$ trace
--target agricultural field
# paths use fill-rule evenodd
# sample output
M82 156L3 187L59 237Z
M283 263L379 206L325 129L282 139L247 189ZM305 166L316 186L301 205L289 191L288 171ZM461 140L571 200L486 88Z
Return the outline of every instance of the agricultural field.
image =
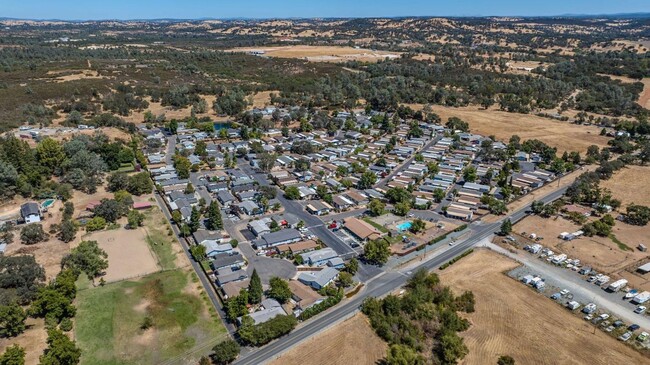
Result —
M431 109L445 121L450 117L457 117L469 123L471 132L487 136L493 135L499 140L507 142L512 135L519 135L522 140L537 139L552 147L557 147L559 155L566 151L577 151L584 154L590 145L596 145L600 147L607 146L608 137L600 136L600 128L593 126L585 126L553 120L532 115L512 113L491 109L487 110L477 107L463 107L455 108L436 105L432 105ZM409 105L415 109L420 109L422 105Z
M358 314L353 317L313 337L306 340L299 345L291 349L270 363L270 365L300 364L309 365L345 365L349 364L362 365L376 365L386 354L387 344L377 336L364 315Z
M466 332L461 333L470 352L464 359L463 364L471 365L495 364L500 355L511 355L518 364L600 364L643 363L647 361L645 357L601 331L593 332L592 326L571 314L562 307L515 281L506 277L503 272L516 267L516 263L504 257L488 251L478 250L440 273L442 282L451 286L455 292L459 293L465 290L472 290L476 299L476 312L467 315L472 324ZM522 339L526 339L526 344L522 346Z
M391 52L349 47L327 46L315 46L297 45L295 46L267 47L257 47L237 48L226 50L234 52L244 52L261 51L265 52L264 56L280 58L298 58L313 62L342 62L353 61L374 62L388 58L399 58L400 52Z

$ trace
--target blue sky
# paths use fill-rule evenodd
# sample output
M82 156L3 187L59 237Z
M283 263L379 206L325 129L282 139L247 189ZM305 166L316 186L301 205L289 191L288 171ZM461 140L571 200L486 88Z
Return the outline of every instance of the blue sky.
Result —
M499 15L522 15L539 16L569 14L603 14L641 12L650 12L650 0L396 0L203 0L8 0L0 0L0 17L40 19L62 19L71 20L94 19L145 19L168 18L182 19L205 18L277 18L300 17L377 17L400 16L476 16Z

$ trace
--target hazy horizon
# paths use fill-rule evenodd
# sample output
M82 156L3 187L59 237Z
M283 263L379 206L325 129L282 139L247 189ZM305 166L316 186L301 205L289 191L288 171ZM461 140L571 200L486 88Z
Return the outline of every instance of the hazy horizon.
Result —
M75 0L27 0L5 4L0 14L1 18L32 20L89 21L114 20L159 20L250 19L372 18L383 17L492 17L503 16L526 17L579 16L603 16L623 14L650 13L650 0L629 0L616 2L609 0L577 0L569 2L561 0L551 0L541 3L531 3L512 0L495 0L490 2L479 0L459 0L452 3L437 1L415 0L399 2L388 0L360 0L350 3L343 0L316 1L308 2L300 0L247 0L236 2L225 1L187 0L180 4L172 0L141 0L137 1L117 0L101 3L85 3L83 7Z

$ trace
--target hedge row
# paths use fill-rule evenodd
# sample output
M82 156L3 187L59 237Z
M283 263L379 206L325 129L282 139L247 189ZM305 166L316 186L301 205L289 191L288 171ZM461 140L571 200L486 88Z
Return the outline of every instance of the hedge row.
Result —
M440 270L443 270L450 266L462 258L472 253L473 251L473 249L471 249L466 251L459 256L451 260L444 264L439 267Z

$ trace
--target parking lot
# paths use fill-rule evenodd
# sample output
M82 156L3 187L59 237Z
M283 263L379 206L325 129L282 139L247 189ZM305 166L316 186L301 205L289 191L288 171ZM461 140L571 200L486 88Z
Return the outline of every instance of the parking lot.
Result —
M560 305L567 308L567 310L571 310L568 306L568 302L576 302L581 305L573 310L574 314L579 316L597 326L602 330L617 338L622 336L627 332L633 333L628 340L633 340L639 345L650 349L650 339L647 338L642 341L638 341L637 337L648 330L641 328L637 329L629 328L637 322L631 322L619 317L606 309L597 305L593 306L595 309L592 313L588 313L585 308L589 303L593 303L595 298L587 296L580 292L575 293L568 289L559 281L550 276L548 277L541 277L544 283L543 289L536 289L531 286L531 290L536 290L542 294L550 300L554 300ZM523 283L522 279L527 276L535 276L540 275L532 269L526 266L520 266L507 273L509 276ZM613 295L623 297L625 293L613 293Z

